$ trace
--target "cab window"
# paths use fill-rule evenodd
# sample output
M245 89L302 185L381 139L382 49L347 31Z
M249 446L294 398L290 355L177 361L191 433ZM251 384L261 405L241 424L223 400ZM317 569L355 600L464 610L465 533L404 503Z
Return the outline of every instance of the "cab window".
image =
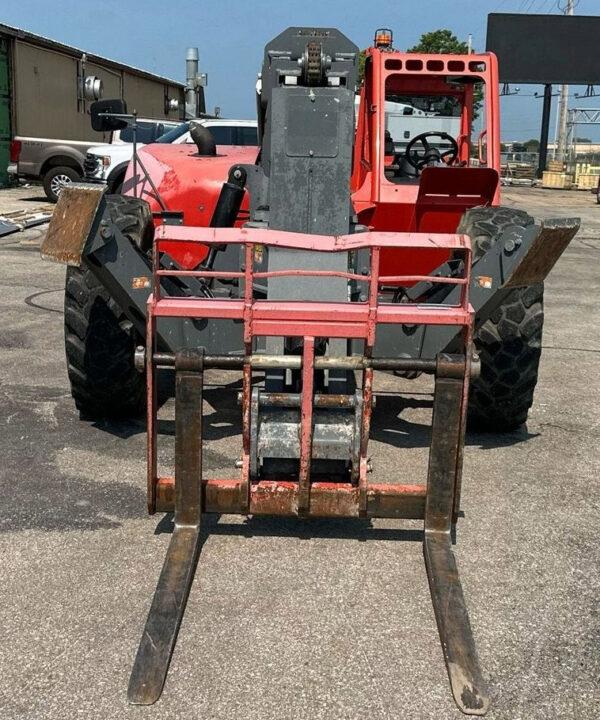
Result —
M160 124L141 121L137 123L137 143L148 144L154 142L164 131L164 126L161 122ZM124 142L133 143L133 130L131 126L128 126L120 131L120 139Z
M254 146L258 145L257 127L248 127L244 126L238 128L238 144L245 146Z
M231 126L209 126L208 128L212 135L216 144L219 145L235 145L235 127Z

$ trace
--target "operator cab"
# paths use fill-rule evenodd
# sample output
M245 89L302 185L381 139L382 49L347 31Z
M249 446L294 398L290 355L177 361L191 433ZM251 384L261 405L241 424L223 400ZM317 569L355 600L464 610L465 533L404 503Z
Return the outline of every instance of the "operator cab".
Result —
M366 51L364 77L358 102L357 125L352 180L353 204L361 224L381 230L396 232L431 232L454 233L464 212L472 207L498 204L499 198L500 154L498 111L498 78L497 61L494 54L444 55L401 53L392 48L390 32L384 45L376 38L374 45Z

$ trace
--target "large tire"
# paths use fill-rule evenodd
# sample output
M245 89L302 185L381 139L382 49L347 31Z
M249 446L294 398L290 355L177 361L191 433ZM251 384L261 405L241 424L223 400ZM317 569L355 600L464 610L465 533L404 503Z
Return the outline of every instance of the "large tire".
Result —
M532 403L537 382L542 340L543 318L543 283L513 290L487 320L475 328L474 343L481 359L481 376L472 382L469 400L468 417L470 427L475 430L501 432L514 430L525 422ZM476 208L465 213L457 230L471 237L473 248L473 260L477 259L490 249L507 228L513 226L526 227L534 224L534 219L523 211L500 207Z
M86 264L79 267L67 267L65 294L65 348L71 391L77 408L84 416L112 418L141 415L145 406L145 378L134 367L134 348L144 341ZM107 196L106 199L112 220L131 241L146 250L152 241L153 226L152 217L147 204L139 199L122 196Z

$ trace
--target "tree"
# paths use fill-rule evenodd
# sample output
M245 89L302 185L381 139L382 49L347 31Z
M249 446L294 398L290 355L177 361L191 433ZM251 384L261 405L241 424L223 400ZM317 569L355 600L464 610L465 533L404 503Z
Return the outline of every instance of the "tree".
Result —
M527 152L539 152L540 143L539 140L535 139L530 139L524 143Z
M359 54L357 85L356 83L357 90L362 87L363 82L364 78L365 67L366 57L366 50L361 50Z
M412 53L443 54L468 54L468 44L459 40L449 29L440 29L434 31L422 34L418 43L413 47L408 49L407 52Z

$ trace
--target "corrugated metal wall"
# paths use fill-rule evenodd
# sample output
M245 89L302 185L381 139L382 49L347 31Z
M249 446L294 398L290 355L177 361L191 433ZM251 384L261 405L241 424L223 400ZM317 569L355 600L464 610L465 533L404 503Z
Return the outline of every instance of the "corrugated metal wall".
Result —
M0 36L0 188L9 184L9 177L7 172L7 168L10 158L11 124L10 87L9 62L9 49L8 40Z
M91 130L89 112L90 103L79 98L78 85L78 70L80 71L80 60L58 51L36 46L15 38L14 45L14 116L16 123L13 134L28 137L53 138L59 139L101 141L100 134ZM124 97L130 111L136 109L139 115L178 120L181 110L165 113L165 94L178 99L182 108L183 95L180 87L166 85L159 81L138 77L127 71L109 69L97 63L88 61L85 65L85 75L96 75L102 79L104 87L103 98Z

